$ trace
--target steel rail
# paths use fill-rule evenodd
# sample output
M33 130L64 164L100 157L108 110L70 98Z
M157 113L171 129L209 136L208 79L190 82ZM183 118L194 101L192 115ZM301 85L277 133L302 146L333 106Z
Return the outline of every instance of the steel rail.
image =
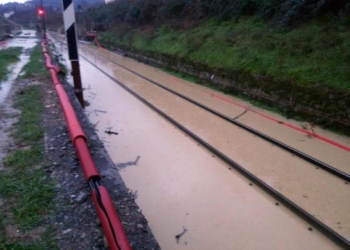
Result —
M271 187L266 183L227 156L185 127L155 106L149 102L144 98L107 73L101 68L88 59L84 56L80 54L80 56L100 71L110 79L116 83L125 90L146 105L163 117L187 134L192 138L201 144L211 152L218 156L222 160L242 174L247 178L256 184L265 191L278 200L282 203L292 211L315 227L326 236L332 240L337 244L346 249L350 249L350 241L349 241L341 235L316 218L312 215L279 192Z
M269 136L238 121L217 111L194 100L161 84L134 71L111 60L103 56L97 55L124 69L136 75L145 80L150 82L159 87L179 97L184 99L193 104L235 125L279 147L295 155L312 164L317 166L334 175L350 183L350 175L330 165L325 163L290 146Z

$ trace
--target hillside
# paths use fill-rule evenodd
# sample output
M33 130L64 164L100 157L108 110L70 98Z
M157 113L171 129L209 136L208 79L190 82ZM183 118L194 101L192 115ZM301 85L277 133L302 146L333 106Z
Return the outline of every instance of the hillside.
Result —
M90 27L104 32L99 34L99 42L112 49L122 49L136 55L142 55L158 60L160 66L197 77L204 83L234 94L244 95L274 107L290 116L308 119L316 123L348 130L350 122L350 44L350 1L326 1L270 0L258 3L247 0L236 0L229 3L219 0L199 1L152 1L140 2L119 1L108 5L90 9L81 15L86 23L91 23Z

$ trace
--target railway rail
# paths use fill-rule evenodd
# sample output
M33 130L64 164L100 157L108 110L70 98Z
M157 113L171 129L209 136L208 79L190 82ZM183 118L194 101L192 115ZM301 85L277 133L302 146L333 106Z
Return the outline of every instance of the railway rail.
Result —
M111 60L103 56L97 55L108 61L149 82L160 88L161 88L189 102L217 116L224 120L233 124L273 144L293 154L314 165L321 168L326 171L350 183L350 174L344 172L311 156L286 144L267 135L236 120L236 118L232 118L217 111L199 102L194 100L187 96L173 90L141 74ZM92 53L91 51L88 52Z
M247 178L283 204L293 212L316 228L326 236L345 249L350 249L350 241L323 222L278 191L238 163L204 140L187 128L140 95L112 76L86 57L81 55L85 60L100 71L110 79L157 113L179 128L193 139L203 145L207 149ZM239 122L236 125L236 121L231 118L212 109L184 95L164 86L161 84L115 62L103 56L99 55L97 56L106 60L155 85L201 108L202 108L226 121L230 122L267 141L272 143L277 146L281 145L281 148L298 156L308 162L322 168L333 175L347 181L349 180L349 175L321 161L287 145Z
M241 165L200 137L153 104L118 80L109 74L100 67L86 57L82 55L80 56L100 71L110 79L128 92L136 98L156 112L177 127L218 157L258 186L268 193L310 224L343 248L348 249L350 248L350 242L344 237L317 218L275 189ZM327 165L310 156L305 155L301 152L273 139L255 130L248 127L247 130L252 133L258 135L262 134L265 140L275 143L279 143L284 146L282 148L297 155L296 151L301 153L298 156L318 166L323 166L325 170L345 180L349 180L349 176L346 174L341 174L340 171L332 171L333 167ZM177 92L177 96L178 96L194 104L203 108L227 121L232 121L232 119L193 100ZM165 89L174 94L175 94L173 90L169 89ZM142 78L148 81L152 80L142 76ZM129 71L141 77L137 72L133 72ZM160 84L154 83L159 87ZM241 125L245 126L244 124L238 123Z

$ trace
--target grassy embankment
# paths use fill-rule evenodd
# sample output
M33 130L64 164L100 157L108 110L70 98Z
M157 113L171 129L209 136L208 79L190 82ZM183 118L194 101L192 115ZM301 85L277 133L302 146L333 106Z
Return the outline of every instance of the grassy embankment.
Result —
M19 56L21 52L22 49L17 47L11 47L9 48L4 50L0 50L0 82L6 80L9 72L8 66L12 63L14 63L19 60Z
M5 170L0 172L0 198L4 201L4 205L0 207L0 249L34 249L36 250L57 249L52 236L52 231L42 223L50 216L50 210L53 206L53 183L42 168L44 163L44 131L41 120L43 109L43 98L42 87L39 85L29 85L18 90L14 98L14 107L21 111L17 121L12 131L12 135L18 148L10 153L4 160ZM39 46L33 50L30 62L22 69L26 72L21 78L25 78L30 75L40 79L44 79L48 77L47 70L39 71L37 69L43 68L42 61L42 53Z
M164 26L157 29L153 27L140 27L134 29L121 25L112 31L100 34L99 41L106 46L113 48L118 47L134 49L150 56L158 55L169 55L176 58L183 58L192 62L195 67L197 62L206 65L220 76L220 72L232 79L242 83L247 82L250 88L261 88L267 92L286 98L291 94L294 101L294 108L298 105L307 106L309 103L312 108L322 111L336 119L349 119L339 107L346 105L350 96L350 28L344 23L333 21L325 22L313 21L294 28L278 29L266 23L253 18L241 18L238 22L230 21L222 22L208 21L194 28L186 30L175 30Z
M219 23L210 21L196 28L184 31L177 31L166 28L161 28L154 32L147 30L121 30L111 33L102 33L98 39L108 45L129 45L143 51L163 53L179 56L206 63L214 67L233 69L260 75L268 75L280 80L291 80L302 85L318 83L333 87L350 90L350 28L341 24L320 23L315 22L289 30L276 30L262 22L249 19L243 19L236 23L231 21Z

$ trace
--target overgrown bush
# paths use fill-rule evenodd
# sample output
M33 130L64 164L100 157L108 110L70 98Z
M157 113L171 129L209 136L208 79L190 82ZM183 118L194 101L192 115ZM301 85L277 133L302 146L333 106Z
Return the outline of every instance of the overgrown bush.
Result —
M171 23L172 19L182 24L187 20L203 20L209 18L215 18L222 21L224 20L237 19L241 16L246 16L257 15L265 19L273 22L277 25L282 27L295 25L313 18L325 17L330 18L341 18L349 20L350 8L350 0L233 0L231 1L223 0L147 0L149 1L139 0L131 1L127 0L118 0L110 4L90 9L85 15L85 19L91 22L104 23L107 27L112 22L118 23L122 22L134 25L157 24ZM180 29L182 25L177 25Z

